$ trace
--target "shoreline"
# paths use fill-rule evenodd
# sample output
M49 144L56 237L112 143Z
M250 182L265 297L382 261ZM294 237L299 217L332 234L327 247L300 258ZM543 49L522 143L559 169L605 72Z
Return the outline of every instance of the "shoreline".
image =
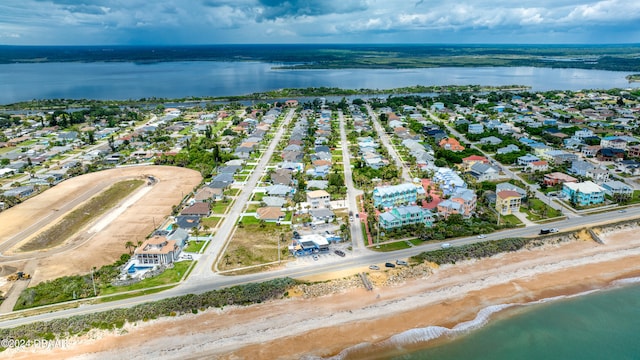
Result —
M405 281L403 285L378 287L371 293L361 288L349 289L340 293L307 299L300 296L251 306L208 310L200 313L126 325L124 329L115 331L94 331L80 337L69 339L69 349L5 351L0 356L15 359L96 358L146 358L153 356L178 359L206 358L235 359L276 358L280 359L319 358L374 358L397 345L389 343L408 336L407 330L416 333L435 326L452 329L462 323L476 319L481 310L504 304L514 304L518 307L537 301L618 286L640 276L640 239L633 239L634 228L626 228L604 233L605 246L591 241L579 240L494 256L486 259L465 261L456 265L441 266L428 276ZM403 343L403 349L424 348L426 344L417 336ZM429 346L451 339L446 335L429 342ZM494 313L488 317L502 316Z

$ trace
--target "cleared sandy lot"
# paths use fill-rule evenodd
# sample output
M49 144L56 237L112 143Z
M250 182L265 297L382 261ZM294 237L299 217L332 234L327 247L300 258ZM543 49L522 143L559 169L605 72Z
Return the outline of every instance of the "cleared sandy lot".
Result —
M0 213L0 264L21 270L29 263L27 270L32 273L33 279L30 285L62 276L89 272L92 266L99 267L113 262L126 251L124 244L128 241L136 242L145 238L154 229L154 225L159 226L172 211L172 206L177 204L202 181L199 172L183 168L159 166L139 166L113 169L89 174L67 180L37 196L15 207ZM152 186L144 185L134 192L111 211L107 212L76 234L72 234L64 244L46 250L23 253L16 251L21 243L44 228L60 220L67 213L114 183L129 179L143 179L151 175L159 180ZM7 283L0 290L7 293Z

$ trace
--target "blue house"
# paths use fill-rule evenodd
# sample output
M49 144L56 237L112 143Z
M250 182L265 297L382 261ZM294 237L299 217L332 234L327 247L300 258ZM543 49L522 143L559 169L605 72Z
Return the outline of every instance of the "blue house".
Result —
M379 224L382 229L389 229L401 227L412 224L418 224L420 223L430 227L433 225L434 218L432 212L415 205L408 206L403 206L394 208L391 210L380 214L379 219Z
M414 185L410 183L399 184L401 185L377 187L373 190L373 196L374 206L390 207L409 204L417 201L418 188Z
M586 181L581 183L575 183L569 182L563 183L562 193L572 202L580 206L585 206L604 203L605 195L605 189L602 187L591 181Z

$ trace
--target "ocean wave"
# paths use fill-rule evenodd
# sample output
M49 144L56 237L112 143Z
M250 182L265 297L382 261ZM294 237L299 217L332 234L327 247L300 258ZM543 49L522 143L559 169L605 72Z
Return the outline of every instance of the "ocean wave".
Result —
M425 343L446 336L454 336L463 335L473 330L478 329L487 324L492 315L499 312L512 307L522 307L547 303L551 302L579 297L606 290L608 288L584 291L579 293L545 298L525 303L516 303L492 305L481 309L473 320L460 323L451 328L452 329L440 326L430 326L422 328L411 329L392 336L386 340L376 344L365 342L346 348L338 354L332 357L327 358L317 357L309 357L304 359L309 360L340 360L344 359L349 355L354 355L358 353L372 354L376 349L387 349L391 348L400 349L405 345ZM640 283L640 277L630 278L617 280L611 283L611 287L623 285Z
M630 278L620 279L613 282L613 285L620 285L633 284L640 283L640 277L632 277L634 278Z

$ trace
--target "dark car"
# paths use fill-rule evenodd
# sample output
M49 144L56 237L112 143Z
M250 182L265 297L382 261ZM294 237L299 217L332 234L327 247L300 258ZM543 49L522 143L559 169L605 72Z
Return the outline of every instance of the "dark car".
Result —
M297 231L293 231L293 238L296 239L300 239L300 235Z
M339 250L336 250L333 252L341 257L344 257L346 255L343 251Z
M385 263L385 267L391 268L395 268L396 266L396 265L390 262L386 262L388 263Z

